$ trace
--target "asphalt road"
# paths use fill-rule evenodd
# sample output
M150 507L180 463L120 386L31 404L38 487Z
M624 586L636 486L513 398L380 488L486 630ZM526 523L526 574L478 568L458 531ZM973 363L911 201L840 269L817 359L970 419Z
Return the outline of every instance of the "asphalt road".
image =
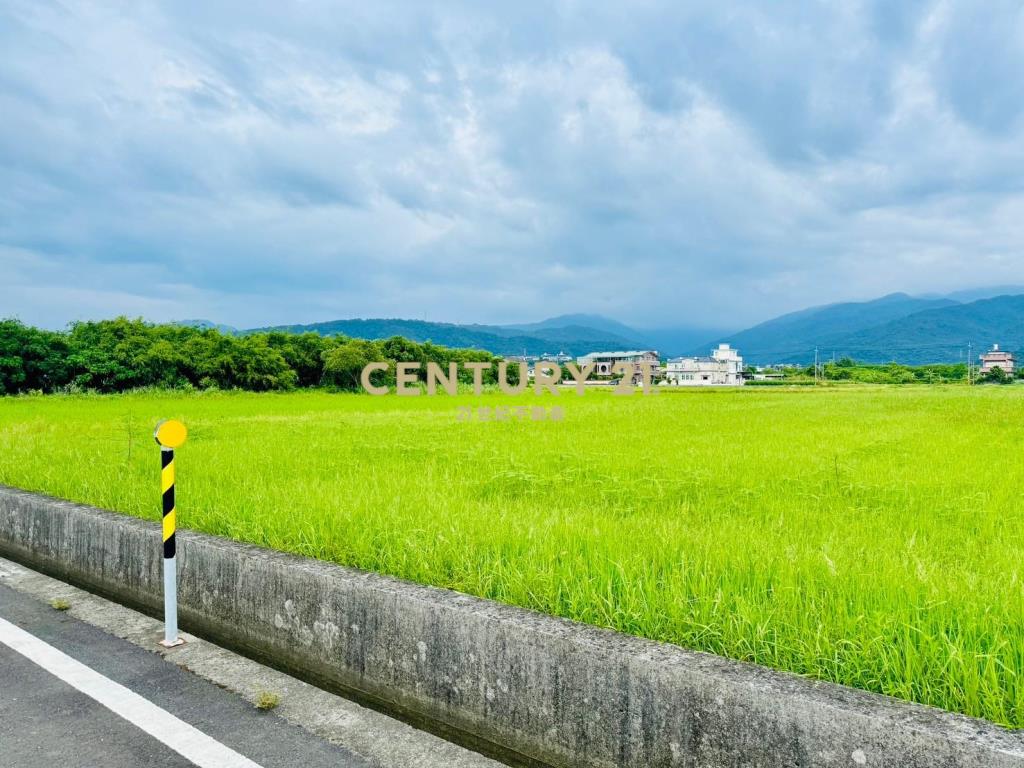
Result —
M172 768L200 765L158 739L172 731L180 743L196 744L196 753L212 754L210 766L229 765L222 756L233 750L242 766L251 761L262 768L368 768L365 760L312 735L269 712L260 712L245 700L195 676L156 655L95 628L0 584L0 617L10 625L0 622L0 768ZM90 682L94 689L110 689L128 708L126 718L70 684L74 680ZM48 658L61 659L55 648L93 671L83 670L68 660L50 666L56 674L40 666ZM20 637L20 647L37 649L40 663L11 648L10 637ZM149 705L133 697L131 691L149 701ZM29 639L15 627L32 635Z

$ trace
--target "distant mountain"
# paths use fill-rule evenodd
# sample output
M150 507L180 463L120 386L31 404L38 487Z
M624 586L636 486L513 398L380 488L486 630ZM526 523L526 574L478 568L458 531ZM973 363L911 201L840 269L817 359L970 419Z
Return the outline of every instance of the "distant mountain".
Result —
M926 310L938 309L958 305L954 300L947 298L919 299L902 293L894 293L872 301L839 303L815 307L784 315L740 332L720 336L715 341L726 342L739 349L745 360L753 363L806 362L813 359L815 346L819 347L822 355L830 355L836 345L846 336ZM707 354L708 343L691 350L695 354Z
M383 339L398 335L419 342L429 341L444 346L483 349L499 355L535 355L563 353L571 355L582 355L595 350L633 348L639 345L638 341L584 326L572 325L561 327L540 328L528 333L513 327L478 325L465 325L403 319L346 319L306 325L294 325L255 329L246 332L269 331L273 330L297 333L314 332L323 335L343 335L354 338Z
M834 342L838 352L868 362L884 362L894 360L910 364L933 362L957 362L966 359L968 343L973 344L972 356L977 362L977 355L997 343L1004 349L1024 353L1024 295L1012 295L980 300L916 313L850 334Z
M788 314L734 334L724 334L717 339L738 348L746 361L754 364L785 363L807 364L813 361L816 346L821 359L848 356L864 362L882 363L892 361L913 364L966 361L969 343L974 357L995 343L1008 350L1024 352L1024 295L1005 295L958 303L952 296L984 295L993 289L978 289L942 297L924 298L895 294L871 301L826 305ZM705 344L692 350L690 354L705 354Z
M624 345L634 347L639 344L635 336L620 335L613 332L582 325L553 326L539 327L533 330L521 330L513 326L501 326L469 325L464 327L474 329L479 329L485 332L512 337L529 336L547 340L553 344L575 343L579 342L596 343L614 342L620 346ZM631 329L626 329L626 333L632 333Z
M962 361L970 342L976 355L996 342L1008 350L1024 352L1024 286L998 286L960 291L943 296L916 297L897 292L871 301L830 304L792 312L738 332L723 332L691 327L638 329L597 314L568 314L533 323L505 325L455 324L403 319L348 319L305 325L290 325L244 331L202 320L180 321L183 326L214 327L226 333L278 330L297 333L310 331L326 335L340 334L355 338L382 339L397 335L419 342L429 341L444 346L483 349L499 355L538 355L562 352L575 356L595 351L630 349L657 349L663 357L691 354L705 355L719 342L727 342L738 348L746 361L756 364L781 363L810 363L816 346L822 359L847 355L864 362L887 362L893 360L913 364Z
M567 314L550 318L536 323L509 325L503 326L505 328L530 333L547 330L571 327L584 327L608 333L614 337L635 339L640 337L639 332L624 324L610 318L594 314Z
M200 329L201 330L214 329L224 334L235 334L240 333L238 329L229 325L219 324L203 319L188 319L173 322L172 324Z
M618 338L632 341L626 345L632 348L654 349L664 356L673 356L685 354L693 347L706 339L722 334L725 330L700 327L641 328L629 326L605 316L593 314L569 314L550 318L536 323L502 326L534 335L540 333L547 336L560 330L587 328L603 332L606 338Z
M702 355L708 355L712 347L707 339L728 336L728 331L721 329L716 329L689 327L637 329L637 333L644 342L643 348L656 349L662 357L674 357L689 354L693 352Z
M953 292L945 295L944 298L951 299L959 303L968 303L984 299L993 298L1001 296L1016 295L1024 295L1024 285L1001 285L969 289Z
M402 319L346 319L306 325L292 325L253 329L247 332L278 330L298 333L310 331L326 335L340 334L354 338L383 339L397 334L418 342L429 341L446 346L479 348L501 355L536 355L562 352L576 356L596 351L639 349L656 349L664 356L683 354L700 341L716 335L717 331L704 328L686 328L636 329L604 316L585 314L569 314L534 323L498 326L473 324L454 324ZM709 346L701 354L708 354Z

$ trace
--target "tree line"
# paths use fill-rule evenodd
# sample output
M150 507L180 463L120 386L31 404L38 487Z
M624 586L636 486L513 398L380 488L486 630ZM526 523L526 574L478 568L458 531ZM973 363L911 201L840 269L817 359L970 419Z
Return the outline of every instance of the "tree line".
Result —
M429 342L418 343L398 336L378 341L305 333L268 332L238 335L174 324L157 324L122 317L111 320L72 323L66 331L51 331L32 327L13 319L0 320L0 394L91 391L109 393L148 387L176 389L234 389L268 391L324 386L348 390L358 389L362 367L371 362L389 362L388 370L374 375L375 383L394 386L396 362L437 362L445 371L450 362L497 362L500 358L482 350L446 348ZM485 383L495 383L496 365L485 371ZM471 374L459 366L460 381L471 383Z
M861 363L847 356L838 360L826 362L818 366L817 378L825 381L850 382L877 384L912 384L916 383L935 384L959 382L966 382L969 374L968 366L964 363L910 365L893 362L882 364ZM973 382L982 383L1009 384L1016 378L1024 378L1024 367L1010 374L997 367L991 371L981 375L976 368L972 375ZM792 367L783 369L784 378L781 383L796 381L812 381L816 378L814 365L803 367Z
M446 371L450 362L458 363L459 382L470 385L473 375L462 364L468 362L493 363L484 373L484 384L496 384L498 357L483 350L450 348L428 342L418 343L400 336L371 341L343 336L275 331L236 335L212 329L172 324L157 324L122 317L111 320L72 323L66 331L50 331L32 327L15 320L0 320L0 395L39 392L43 393L89 391L110 393L150 387L173 389L238 389L254 391L290 390L295 388L328 387L353 391L361 388L360 373L369 362L388 362L388 370L374 374L374 383L394 387L396 362L422 362L418 375L423 379L427 363L434 362ZM966 382L966 364L909 366L893 363L875 366L844 358L819 366L818 377L823 380L884 384ZM814 380L814 367L784 369L784 378L774 384L798 383ZM1010 375L998 369L975 381L1009 383L1024 374L1024 367ZM518 382L518 365L509 366L509 384Z

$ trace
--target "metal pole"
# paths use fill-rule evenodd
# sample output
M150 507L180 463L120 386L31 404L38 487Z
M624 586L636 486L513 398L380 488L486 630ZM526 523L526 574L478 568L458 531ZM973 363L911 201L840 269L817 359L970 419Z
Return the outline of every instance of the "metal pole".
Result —
M174 449L167 447L161 447L162 528L163 548L163 575L165 628L164 639L160 644L166 647L173 647L184 642L178 637L177 618L177 581L175 533L176 525L174 459Z
M159 643L165 647L173 647L181 644L185 641L178 637L177 616L177 580L175 532L176 528L175 483L174 449L184 443L187 435L187 430L181 422L170 420L158 422L154 433L154 438L161 448L162 535L164 609L165 627L164 639Z

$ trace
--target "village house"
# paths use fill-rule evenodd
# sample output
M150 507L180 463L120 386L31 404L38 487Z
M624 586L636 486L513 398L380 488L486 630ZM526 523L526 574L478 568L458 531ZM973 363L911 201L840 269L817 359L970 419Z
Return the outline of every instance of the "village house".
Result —
M550 354L545 352L539 359L550 361L554 361L562 365L572 361L573 357L561 350L557 355Z
M727 344L720 344L718 348L713 350L710 357L682 357L670 359L665 368L665 384L672 386L736 386L744 384L744 376L743 361L737 350L733 349Z
M557 362L560 366L573 361L573 357L561 351L556 355L546 352L538 356L527 355L519 356L506 356L505 360L511 364L520 363L527 363L527 376L532 379L535 377L535 370L538 363L547 362Z
M752 375L753 380L758 381L782 381L785 379L785 375L782 371L760 366Z
M998 344L993 344L993 349L980 355L982 363L980 373L983 375L990 373L996 367L1001 368L1004 373L1010 376L1014 375L1015 365L1015 359L1013 353L1005 351L1001 351Z
M524 355L507 355L503 358L510 363L527 363L531 371L537 362L544 361L553 361L563 365L573 360L572 356L560 351L557 355L547 352L540 355L527 355L524 350Z
M581 370L584 365L594 364L593 374L599 376L612 376L615 364L622 362L629 363L635 366L640 363L650 364L650 370L654 373L659 372L660 358L656 350L635 350L631 351L593 352L577 358L577 363Z

